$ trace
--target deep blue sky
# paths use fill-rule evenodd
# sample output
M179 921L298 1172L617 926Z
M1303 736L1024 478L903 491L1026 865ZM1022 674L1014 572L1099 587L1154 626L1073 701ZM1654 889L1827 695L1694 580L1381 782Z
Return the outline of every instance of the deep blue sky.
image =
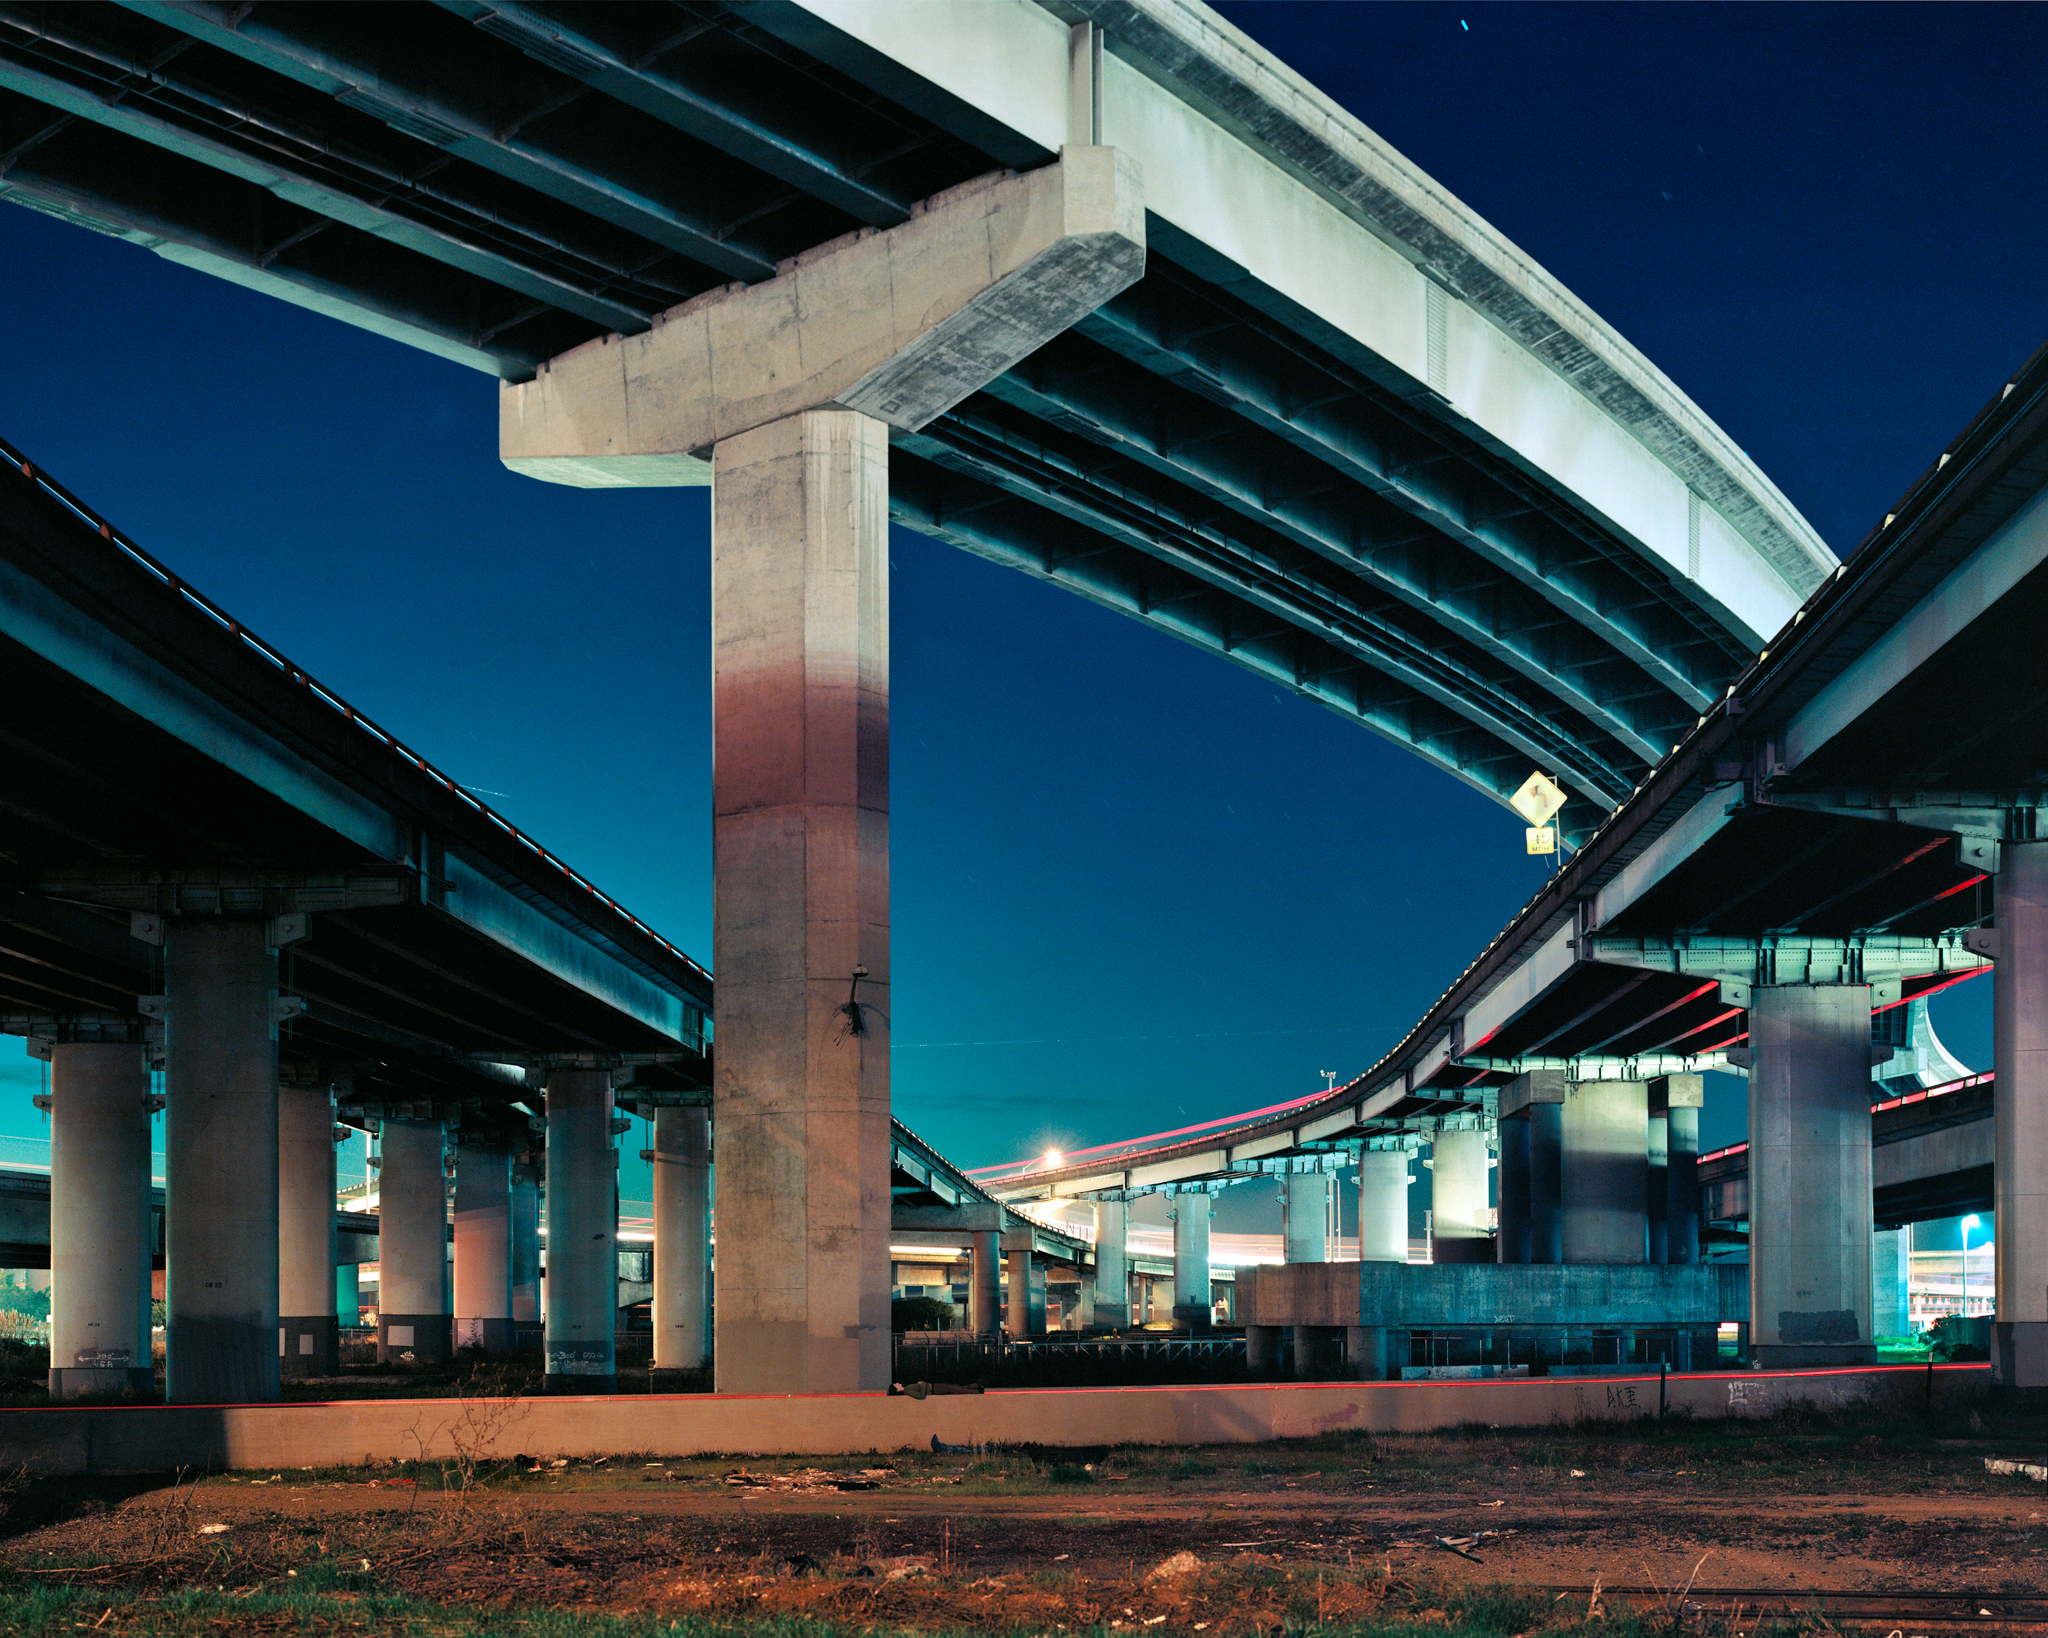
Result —
M1315 1090L1325 1069L1355 1074L1395 1041L1537 884L1513 815L1329 713L1067 595L900 531L893 549L895 1088L899 1114L965 1165L1197 1120ZM2048 330L2048 134L2039 115L2048 8L1226 6L1226 11L1494 223L1629 337L1749 451L1838 550L1847 551ZM21 209L0 206L0 432L225 606L690 950L709 960L707 509L703 490L578 493L510 476L497 464L492 380ZM1981 984L1937 1015L1964 1057L1989 1067ZM0 1132L40 1132L15 1045L0 1064ZM1740 1135L1739 1092L1709 1110L1708 1143Z

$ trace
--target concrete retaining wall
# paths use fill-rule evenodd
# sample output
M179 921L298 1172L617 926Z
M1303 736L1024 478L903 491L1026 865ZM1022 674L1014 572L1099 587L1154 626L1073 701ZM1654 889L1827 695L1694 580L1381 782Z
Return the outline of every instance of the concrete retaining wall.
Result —
M42 1408L0 1411L0 1468L55 1473L167 1472L179 1467L270 1470L455 1456L465 1449L483 1456L593 1456L603 1454L839 1454L927 1447L934 1436L949 1444L1013 1442L1059 1445L1245 1443L1347 1431L1429 1431L1475 1422L1507 1427L1635 1419L1657 1413L1660 1383L1654 1376L1458 1382L1372 1382L1005 1391L919 1400L870 1394L772 1397L694 1395L463 1401L447 1399L221 1407ZM1881 1414L1920 1405L1925 1394L1944 1407L1973 1400L1989 1383L1988 1365L1672 1376L1665 1387L1670 1413L1708 1418L1765 1416L1804 1403L1826 1410L1866 1405Z

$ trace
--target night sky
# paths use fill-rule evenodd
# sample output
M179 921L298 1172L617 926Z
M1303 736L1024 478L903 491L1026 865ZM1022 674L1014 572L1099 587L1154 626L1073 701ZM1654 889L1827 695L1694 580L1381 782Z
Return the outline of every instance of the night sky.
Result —
M1350 1078L1394 1043L1541 881L1513 814L1338 717L1107 611L902 531L893 542L894 1083L897 1113L962 1165L1180 1125L1314 1091L1326 1069ZM1503 231L1631 340L1743 446L1840 553L1853 546L2048 332L2048 130L2041 117L2048 8L1258 5L1222 9ZM701 959L710 960L707 492L579 492L512 477L497 464L491 379L15 207L0 207L0 432L197 586ZM1964 1059L1989 1067L1988 985L1942 997L1936 1020ZM29 1062L0 1042L0 1132L40 1136ZM1741 1083L1729 1080L1708 1112L1707 1145L1741 1136Z

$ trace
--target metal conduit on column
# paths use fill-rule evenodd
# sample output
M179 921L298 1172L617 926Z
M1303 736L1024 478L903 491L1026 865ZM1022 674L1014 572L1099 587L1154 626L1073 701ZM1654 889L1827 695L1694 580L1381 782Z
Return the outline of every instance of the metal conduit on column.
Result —
M143 1047L135 1043L58 1043L50 1047L50 1250L51 1282L49 1395L54 1399L153 1387L150 1311L152 1244L150 1097Z
M336 1137L334 1097L330 1088L293 1085L279 1088L279 1297L281 1342L280 1371L286 1377L333 1376L338 1369L336 1254Z
M601 1394L616 1391L617 1257L616 1159L612 1130L614 1103L610 1070L554 1069L548 1073L546 1103L547 1143L545 1333L546 1387L550 1393Z
M656 1110L651 1158L654 1220L653 1369L668 1371L702 1370L711 1357L710 1261L711 1151L710 1110L702 1105L670 1106Z
M512 1296L512 1226L509 1152L501 1147L457 1142L453 1224L453 1341L456 1349L475 1348L491 1353L505 1353L513 1347Z
M1871 1363L1871 1174L1870 987L1846 986L1755 986L1749 1011L1752 1060L1749 1097L1750 1341L1753 1354L1766 1368Z
M278 1310L279 1274L277 959L266 923L174 918L165 923L167 1398L173 1404L225 1404L275 1401L279 1396Z
M380 1362L433 1363L448 1360L453 1349L448 1282L448 1214L445 1125L439 1120L412 1121L386 1118L379 1123L379 1298L378 1355Z

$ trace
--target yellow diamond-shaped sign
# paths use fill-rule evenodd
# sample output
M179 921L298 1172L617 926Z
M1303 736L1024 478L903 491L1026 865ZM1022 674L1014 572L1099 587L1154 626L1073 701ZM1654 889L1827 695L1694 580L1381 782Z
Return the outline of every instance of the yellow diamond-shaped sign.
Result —
M1539 771L1532 774L1510 799L1510 805L1531 826L1543 826L1566 802L1566 793L1544 773Z

